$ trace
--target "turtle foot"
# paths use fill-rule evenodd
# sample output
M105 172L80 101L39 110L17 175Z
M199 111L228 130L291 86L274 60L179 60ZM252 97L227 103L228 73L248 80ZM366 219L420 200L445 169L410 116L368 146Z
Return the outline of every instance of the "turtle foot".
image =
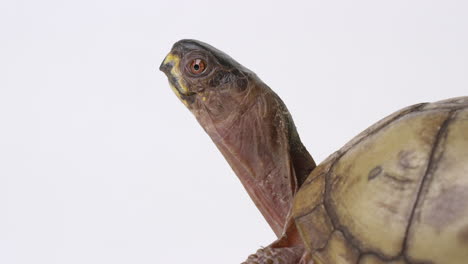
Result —
M246 261L241 264L300 264L304 263L305 264L310 264L302 261L304 253L304 249L301 247L288 247L276 248L269 247L263 248L258 250L255 254L250 255Z

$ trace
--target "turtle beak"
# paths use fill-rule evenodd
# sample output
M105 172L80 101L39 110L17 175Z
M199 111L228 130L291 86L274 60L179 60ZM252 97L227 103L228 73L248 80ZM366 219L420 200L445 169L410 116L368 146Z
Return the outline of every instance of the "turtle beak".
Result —
M171 53L169 53L165 58L161 64L159 68L159 70L165 73L168 77L171 75L171 71L174 66L176 63L177 62L181 60L177 57L179 56L174 55Z
M159 68L159 70L163 72L167 75L171 74L170 73L171 68L172 70L173 64L171 63L166 63L167 59L167 56L161 64Z
M186 99L190 96L196 94L189 91L182 78L180 70L180 57L172 52L165 57L165 58L159 68L163 72L165 73L168 78L169 82L171 88L182 101L186 104Z

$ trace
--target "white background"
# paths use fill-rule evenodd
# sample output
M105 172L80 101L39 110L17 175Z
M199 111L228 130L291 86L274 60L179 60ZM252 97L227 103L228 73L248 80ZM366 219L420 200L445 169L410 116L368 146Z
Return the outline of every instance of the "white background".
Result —
M63 1L1 0L0 5L0 264L104 263L239 263L261 246L266 246L275 239L273 234L214 145L169 88L166 77L156 69L174 42L182 38L195 38L214 45L254 71L282 97L290 109L305 144L318 162L377 120L406 105L468 94L468 1L258 1L115 1L105 0Z

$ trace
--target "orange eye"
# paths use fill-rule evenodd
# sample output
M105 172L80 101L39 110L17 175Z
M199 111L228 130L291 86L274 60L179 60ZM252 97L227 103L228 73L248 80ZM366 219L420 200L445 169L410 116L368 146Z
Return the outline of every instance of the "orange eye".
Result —
M200 59L196 59L194 60L193 60L190 66L190 69L193 74L197 75L203 73L206 67L206 65L204 61Z

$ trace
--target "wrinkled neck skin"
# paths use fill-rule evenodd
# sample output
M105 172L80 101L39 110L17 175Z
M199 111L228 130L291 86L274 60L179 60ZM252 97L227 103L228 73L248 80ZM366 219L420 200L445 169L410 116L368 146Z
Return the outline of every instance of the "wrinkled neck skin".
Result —
M249 74L244 81L245 88L235 92L218 90L216 92L207 90L197 95L189 108L222 153L265 218L277 236L281 235L285 226L295 193L315 165L314 161L301 142L289 112L279 97L253 74Z

